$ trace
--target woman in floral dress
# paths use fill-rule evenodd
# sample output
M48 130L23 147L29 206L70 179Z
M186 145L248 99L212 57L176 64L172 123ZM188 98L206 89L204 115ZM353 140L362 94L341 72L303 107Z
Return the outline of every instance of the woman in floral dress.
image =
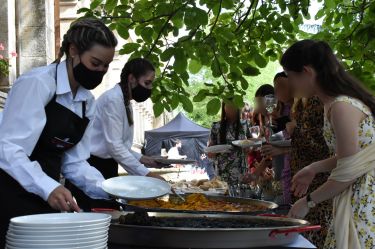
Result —
M301 96L308 97L317 95L324 105L325 119L324 135L329 146L333 149L335 156L313 163L299 171L293 178L293 189L295 194L302 197L307 191L316 174L322 172L331 172L329 179L320 187L299 200L295 203L289 213L290 217L303 218L308 214L310 208L329 199L333 199L333 221L326 240L325 248L350 249L369 248L375 248L375 218L374 214L375 206L375 147L372 143L375 130L375 99L373 95L362 87L361 83L348 74L336 58L328 44L322 41L304 40L293 44L285 53L281 59L281 63L296 91Z
M221 121L213 123L210 136L209 145L210 146L226 144L232 144L233 141L247 139L248 135L248 128L241 124L240 109L236 108L233 104L225 104L223 101L222 108ZM209 154L210 158L214 159L217 172L219 177L230 185L235 185L240 183L243 177L247 172L247 167L245 161L244 155L241 149L235 147L230 153L220 154Z

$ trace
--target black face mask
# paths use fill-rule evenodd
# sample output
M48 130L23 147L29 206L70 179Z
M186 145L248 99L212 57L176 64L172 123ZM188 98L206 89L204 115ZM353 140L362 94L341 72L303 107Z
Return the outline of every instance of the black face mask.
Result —
M88 69L81 61L80 63L73 68L73 75L76 81L83 87L88 90L91 90L95 88L101 83L104 76L106 72L100 71L96 71Z
M137 102L143 102L150 98L152 90L144 87L138 83L136 87L132 89L132 98Z

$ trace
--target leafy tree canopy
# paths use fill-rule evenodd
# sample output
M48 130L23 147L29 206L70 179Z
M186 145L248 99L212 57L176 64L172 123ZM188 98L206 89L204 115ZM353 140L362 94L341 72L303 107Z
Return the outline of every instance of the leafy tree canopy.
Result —
M316 19L323 18L323 25L318 28L318 34L311 34L301 30L304 20L311 18L309 12L310 0L275 0L271 1L245 0L92 0L90 7L78 10L86 15L101 18L124 39L129 39L129 34L134 32L138 39L127 43L119 50L120 54L129 54L131 58L144 57L152 61L159 70L152 97L155 115L160 115L164 110L171 111L181 105L185 111L192 112L195 105L205 103L208 114L214 115L219 112L221 99L231 99L240 108L243 104L243 99L249 87L249 77L260 75L260 69L265 68L270 61L277 61L286 47L298 39L307 37L326 40L330 43L349 70L375 90L374 70L375 66L375 1L357 0L323 0L322 9L317 12ZM204 68L209 68L211 75L216 79L212 82L203 82L204 86L190 96L188 89L190 76L198 73Z

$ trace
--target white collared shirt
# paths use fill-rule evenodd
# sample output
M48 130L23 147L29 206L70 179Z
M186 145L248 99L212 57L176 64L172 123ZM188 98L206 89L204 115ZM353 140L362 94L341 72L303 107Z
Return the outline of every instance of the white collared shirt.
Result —
M32 153L46 123L45 107L56 93L56 101L60 104L82 117L82 101L86 101L86 117L92 120L95 111L94 98L90 92L80 86L74 99L70 87L67 71L66 62L64 61L58 65L57 74L57 84L55 80L56 64L40 67L22 75L15 81L8 95L3 113L3 117L0 127L0 168L2 169L20 183L27 191L38 195L47 201L49 194L61 184L45 174L37 161L30 161L29 157ZM100 172L88 164L86 160L90 157L89 150L89 133L92 125L91 121L88 126L82 139L78 144L64 153L62 161L62 173L66 179L68 179L92 198L108 198L107 194L101 189L101 184L104 179Z
M139 161L142 156L131 149L133 143L134 129L134 125L129 126L125 107L123 94L120 86L117 83L113 88L105 92L99 97L96 103L96 109L92 132L91 133L91 154L101 158L112 158L116 161L131 175L147 175L150 171Z

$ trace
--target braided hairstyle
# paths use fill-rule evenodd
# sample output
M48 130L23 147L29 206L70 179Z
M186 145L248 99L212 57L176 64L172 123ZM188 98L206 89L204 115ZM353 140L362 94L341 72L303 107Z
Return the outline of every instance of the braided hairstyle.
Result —
M145 59L141 58L136 58L128 61L124 66L121 73L120 80L121 80L120 84L124 96L124 100L126 112L128 119L128 123L131 127L134 123L132 115L130 109L130 95L131 87L129 83L128 84L128 79L129 75L132 75L137 79L151 71L155 73L155 69L151 62Z
M64 55L69 56L69 48L70 44L74 44L77 48L80 54L90 49L93 45L98 44L108 47L112 48L117 46L117 39L113 33L103 22L98 19L90 18L83 18L79 19L72 23L67 33L63 36L63 40L58 54L58 58L53 63L59 63Z

